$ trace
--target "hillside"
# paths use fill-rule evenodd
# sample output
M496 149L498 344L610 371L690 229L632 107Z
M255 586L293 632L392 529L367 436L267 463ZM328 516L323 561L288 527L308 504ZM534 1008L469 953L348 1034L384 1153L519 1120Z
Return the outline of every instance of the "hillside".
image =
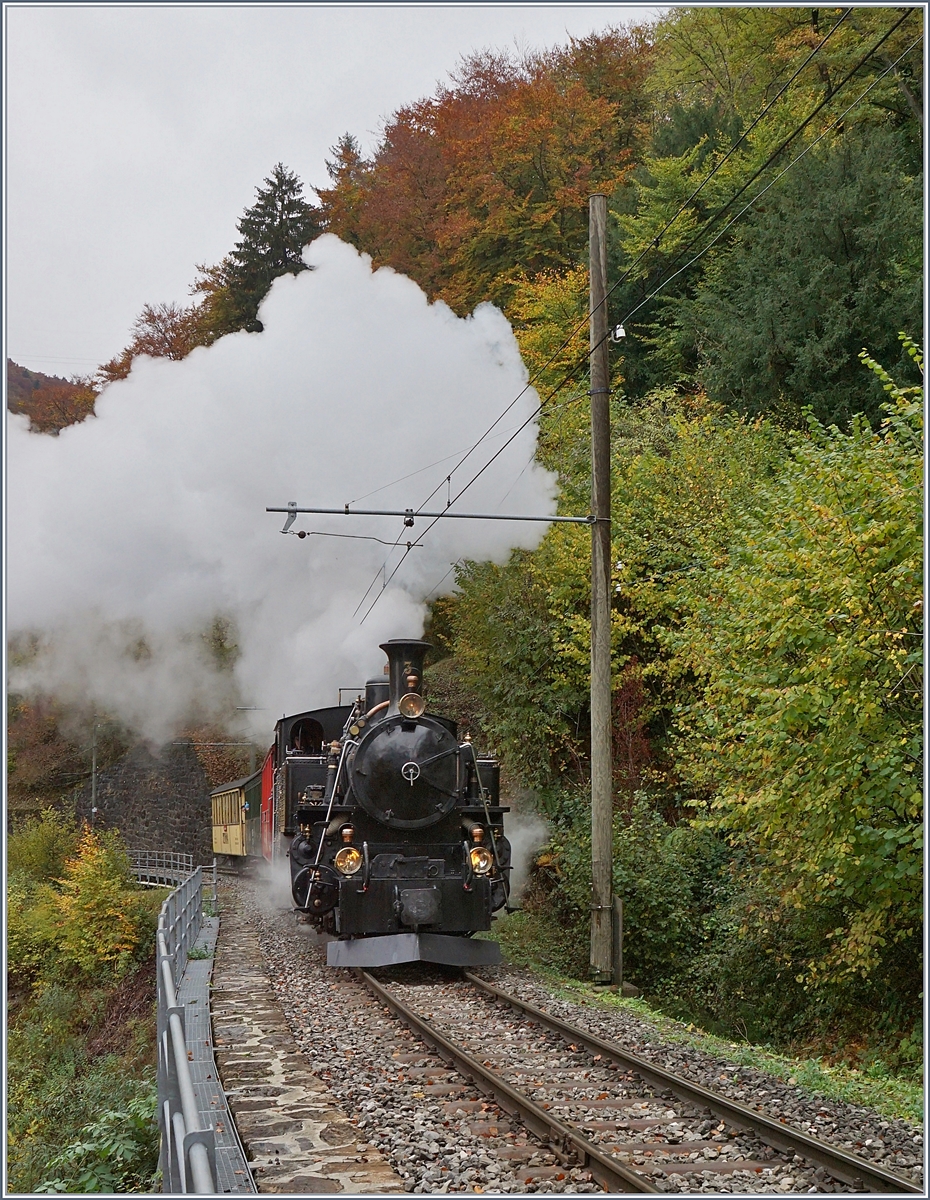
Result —
M89 384L33 371L7 359L7 406L10 412L27 414L32 431L56 434L66 426L80 421L93 413L96 392Z

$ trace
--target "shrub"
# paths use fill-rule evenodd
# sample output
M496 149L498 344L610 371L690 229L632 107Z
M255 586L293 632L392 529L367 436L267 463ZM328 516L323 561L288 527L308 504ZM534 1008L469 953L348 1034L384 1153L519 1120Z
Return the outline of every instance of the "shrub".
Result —
M624 971L641 986L654 988L675 978L705 939L705 915L713 909L726 882L729 853L725 845L712 835L685 825L671 828L644 794L637 793L626 816L617 814L614 821L613 890L624 902ZM591 877L590 814L581 807L564 801L561 811L572 816L553 839L524 906L535 916L550 911L559 925L572 929L572 941L588 944ZM557 809L550 799L550 812Z
M7 967L11 985L33 983L43 971L56 949L55 893L48 884L36 884L22 869L9 872L7 883Z
M66 863L57 904L59 919L59 954L62 962L75 968L87 976L122 975L138 957L144 938L145 903L131 876L128 859L117 836L113 834L98 835L86 826L80 837L76 855Z
M152 1081L144 1081L134 1096L121 1108L107 1110L83 1130L80 1136L47 1163L45 1179L35 1189L37 1193L82 1193L152 1191L159 1152L159 1135L157 1121L157 1091Z
M28 821L9 835L7 843L7 869L12 874L18 872L34 883L45 883L59 878L64 871L66 861L75 853L78 840L78 830L72 815L60 813L51 808L43 810L39 816Z

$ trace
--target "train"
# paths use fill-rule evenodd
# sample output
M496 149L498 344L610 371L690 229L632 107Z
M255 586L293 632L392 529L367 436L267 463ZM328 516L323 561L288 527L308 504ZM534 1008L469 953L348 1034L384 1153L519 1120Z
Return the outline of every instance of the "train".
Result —
M512 849L503 829L508 807L501 804L499 761L478 753L467 734L460 739L455 720L427 711L424 695L424 661L431 644L423 640L395 639L380 645L388 659L382 675L369 679L352 704L310 710L281 718L275 726L275 737L260 769L211 792L214 854L235 863L288 861L293 910L327 940L327 963L334 967L376 967L421 960L455 966L492 965L501 961L498 943L472 935L490 930L494 914L509 904Z

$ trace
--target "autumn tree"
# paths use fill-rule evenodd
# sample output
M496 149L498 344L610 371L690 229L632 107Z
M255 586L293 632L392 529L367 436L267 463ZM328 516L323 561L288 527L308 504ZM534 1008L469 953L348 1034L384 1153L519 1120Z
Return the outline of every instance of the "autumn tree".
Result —
M332 186L328 188L316 188L327 230L335 234L346 242L361 248L359 229L360 211L363 203L366 180L371 166L362 156L358 140L347 131L330 150L331 158L324 161Z
M186 307L173 303L146 304L132 326L132 339L122 352L97 369L96 382L101 387L129 375L134 360L141 355L181 360L196 346L208 345L224 334L242 329L261 330L256 311L274 278L285 273L296 274L306 269L301 257L302 248L320 232L317 210L303 199L300 179L279 163L257 191L258 201L243 214L236 226L242 238L218 265L197 265L198 277L190 290L196 301Z
M382 140L369 163L361 163L352 139L343 138L330 165L331 187L318 189L326 227L360 246L376 260L410 275L433 297L444 299L457 311L466 312L485 299L507 306L514 290L513 276L574 269L584 261L587 235L586 203L590 190L614 191L629 169L631 151L642 133L645 105L641 84L649 63L645 36L609 30L552 53L521 58L487 51L467 58L449 82L432 96L399 109L386 124Z
M132 326L132 340L122 353L98 368L98 378L103 385L125 377L130 373L133 360L140 355L178 360L183 358L197 345L207 344L212 340L209 329L198 306L183 307L173 303L161 303L154 305L146 304Z

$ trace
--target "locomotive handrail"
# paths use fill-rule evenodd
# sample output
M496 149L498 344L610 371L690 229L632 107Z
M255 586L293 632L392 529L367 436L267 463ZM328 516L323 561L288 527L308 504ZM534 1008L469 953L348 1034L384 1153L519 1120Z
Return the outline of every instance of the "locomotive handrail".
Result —
M157 935L157 1014L159 1122L161 1134L160 1166L163 1179L163 1191L168 1193L216 1195L215 1141L212 1128L203 1128L191 1076L184 1024L185 1007L177 1003L177 986L187 964L189 948L199 933L201 921L203 871L199 866L164 900L159 917Z
M473 746L470 741L466 741L463 746L469 748L487 823L488 833L491 844L493 856L503 888L505 900L505 905L509 907L509 902L511 890L510 883L501 862L493 830L488 803L488 791L483 784L476 754Z

